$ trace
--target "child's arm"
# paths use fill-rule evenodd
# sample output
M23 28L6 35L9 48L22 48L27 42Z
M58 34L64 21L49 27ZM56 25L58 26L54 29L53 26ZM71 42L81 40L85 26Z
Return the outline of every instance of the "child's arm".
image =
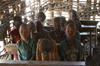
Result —
M20 58L22 57L18 55L18 60L23 60Z
M32 58L31 56L30 60L34 60L36 55L36 43L37 42L33 41L32 53Z
M80 54L78 61L81 61L82 54L81 56Z
M34 54L33 54L30 60L34 60L35 56Z

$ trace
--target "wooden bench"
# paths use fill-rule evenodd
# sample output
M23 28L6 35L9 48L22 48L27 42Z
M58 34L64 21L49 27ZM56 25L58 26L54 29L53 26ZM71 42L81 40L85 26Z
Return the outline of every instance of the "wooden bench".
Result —
M4 60L0 60L0 66L85 66L85 62L81 61L76 62L72 61L74 62L66 61L26 61L12 60L8 60L10 61Z

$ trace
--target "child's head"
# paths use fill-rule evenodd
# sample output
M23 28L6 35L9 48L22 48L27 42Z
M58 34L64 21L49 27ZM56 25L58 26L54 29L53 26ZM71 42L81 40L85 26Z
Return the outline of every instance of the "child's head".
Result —
M31 30L35 31L35 24L33 22L29 22L28 24L30 29Z
M61 26L60 17L55 17L54 20L54 27L55 31L60 31L61 30Z
M66 22L66 18L63 16L60 17L61 21L61 26L64 27L64 25Z
M20 25L22 24L22 20L20 16L16 16L12 19L14 20L14 26L17 28L15 29L19 29Z
M29 35L29 28L27 24L22 24L20 27L19 32L22 39L24 40L28 39Z
M77 12L75 10L71 9L69 11L69 18L72 20L76 21L78 16L77 17Z
M43 22L44 22L44 21L46 17L44 13L43 12L39 12L37 15L37 19Z
M66 25L66 28L65 33L68 39L73 39L76 33L76 27L74 23L68 23L70 24Z
M40 44L40 50L42 53L46 53L50 51L51 49L51 45L52 47L50 40L46 39L41 39Z
M72 20L67 20L69 21L65 22L64 27L66 30L66 26L71 23L75 24L76 23Z
M36 21L35 23L35 27L38 33L39 32L43 31L43 25L41 21Z

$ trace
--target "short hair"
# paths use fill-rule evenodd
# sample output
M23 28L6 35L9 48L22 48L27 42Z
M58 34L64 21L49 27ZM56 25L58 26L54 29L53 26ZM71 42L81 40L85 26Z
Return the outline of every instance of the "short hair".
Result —
M76 25L74 23L70 23L66 26L66 28L69 27L73 27L76 31Z
M55 17L54 20L54 22L59 22L60 24L60 17Z
M41 11L37 14L37 18L46 18L45 14Z
M63 16L61 16L60 20L61 18L60 22L61 20L61 24L63 27L66 22L66 18Z
M29 22L28 25L30 28L30 29L34 28L35 30L35 24L33 22Z
M16 16L12 19L15 21L19 21L22 22L22 20L21 16Z
M50 51L52 46L50 40L46 39L42 39L40 42L40 50L42 53L46 53Z
M72 23L74 24L76 23L72 20L68 20L65 24L65 28L68 24Z
M29 26L27 24L23 23L20 27L19 31L20 30L22 29L20 28L27 27L29 30Z
M75 16L77 16L77 12L75 10L71 9L69 11L69 16L70 14L70 13L74 13Z

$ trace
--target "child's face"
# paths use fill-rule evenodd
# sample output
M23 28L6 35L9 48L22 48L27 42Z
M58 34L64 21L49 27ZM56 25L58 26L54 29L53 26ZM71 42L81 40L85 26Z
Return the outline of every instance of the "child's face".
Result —
M72 11L70 14L70 19L75 20L77 19L77 15L76 17L75 15Z
M66 26L66 31L65 32L68 39L73 39L76 33L76 32L75 28L70 26Z
M45 18L44 17L43 18L39 18L37 19L43 22L44 22Z
M18 21L14 21L14 25L18 30L19 28L21 24L22 23Z
M28 39L29 34L29 30L28 27L21 27L19 33L20 31L20 35L23 40Z
M54 22L54 28L56 31L60 31L61 29L61 24L58 22Z

